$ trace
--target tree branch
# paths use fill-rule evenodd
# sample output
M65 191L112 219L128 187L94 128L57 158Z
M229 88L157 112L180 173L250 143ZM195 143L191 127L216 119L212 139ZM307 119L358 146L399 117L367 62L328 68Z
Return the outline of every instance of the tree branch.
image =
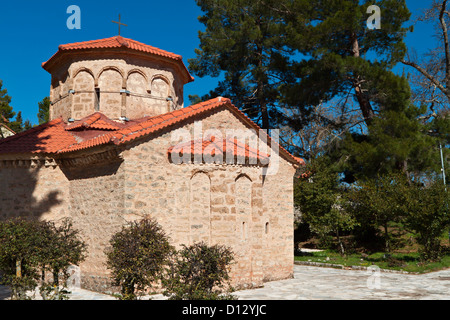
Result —
M426 71L425 69L413 62L403 60L402 63L406 65L410 66L414 68L421 73L435 85L436 85L436 87L440 89L443 94L445 94L450 100L450 95L448 94L448 90L441 84L439 80L438 80Z
M446 83L446 87L449 88L450 86L450 50L448 34L447 26L444 17L444 15L446 7L447 0L444 0L441 7L439 18L441 24L444 41L445 55L445 59L446 63L445 68L446 72L445 79Z

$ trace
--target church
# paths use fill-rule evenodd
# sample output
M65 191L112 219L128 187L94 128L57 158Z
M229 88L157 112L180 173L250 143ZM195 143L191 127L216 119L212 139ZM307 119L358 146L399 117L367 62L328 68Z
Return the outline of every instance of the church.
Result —
M294 209L293 202L293 179L295 172L304 162L281 147L274 137L270 137L224 96L185 107L183 99L183 87L194 80L179 55L127 38L116 36L104 39L60 45L57 52L41 66L51 74L50 99L50 121L26 131L0 140L0 219L20 217L57 221L69 217L89 248L87 258L80 266L82 288L107 292L110 287L104 251L112 235L128 222L148 217L156 219L176 247L202 241L210 245L219 244L230 246L236 258L231 271L232 284L237 288L247 288L261 285L266 281L292 278L294 249L293 230Z

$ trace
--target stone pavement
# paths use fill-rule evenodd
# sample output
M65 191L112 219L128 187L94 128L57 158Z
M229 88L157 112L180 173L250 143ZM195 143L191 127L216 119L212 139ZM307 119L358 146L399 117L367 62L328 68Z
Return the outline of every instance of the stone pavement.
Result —
M415 300L419 299L428 300L450 300L450 269L421 275L391 273L336 269L330 268L294 265L294 278L290 279L265 283L264 287L255 289L238 291L233 294L240 300L335 300L339 299L352 300ZM102 294L80 289L72 289L71 300L115 300L112 296ZM0 300L8 297L8 291L0 286ZM151 299L158 300L165 299L162 295L154 295Z

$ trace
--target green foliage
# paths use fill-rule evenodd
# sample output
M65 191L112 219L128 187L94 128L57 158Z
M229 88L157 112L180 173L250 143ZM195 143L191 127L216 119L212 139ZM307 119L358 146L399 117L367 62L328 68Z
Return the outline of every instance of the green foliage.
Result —
M445 231L449 228L450 224L449 203L449 195L447 191L444 187L442 181L438 180L433 182L428 186L412 185L402 190L406 198L403 204L404 209L407 213L405 224L408 229L414 232L417 241L421 247L420 252L423 259L429 261L439 261L442 252L441 237Z
M345 196L346 199L345 204L346 210L351 213L363 228L379 230L381 227L384 231L385 249L387 253L391 251L392 234L389 233L389 227L392 222L400 222L405 215L403 208L403 204L405 200L405 196L401 191L408 182L402 175L385 175L359 183L348 191Z
M232 289L229 285L229 265L234 260L232 251L228 247L216 245L210 247L204 243L197 243L190 246L185 246L173 255L172 261L167 270L167 274L163 281L164 289L165 287L164 295L168 296L170 300L229 300L234 299L231 293ZM223 292L224 288L228 290Z
M13 110L12 106L10 106L11 101L11 97L7 95L7 90L2 88L3 83L0 79L0 122L5 123L5 122L9 122L11 118L15 117L15 113Z
M323 244L329 244L329 237L333 235L337 236L339 248L342 254L346 253L340 237L343 232L352 230L356 225L356 220L343 209L341 196L342 190L340 186L338 173L333 168L332 164L325 158L317 158L305 168L306 177L300 180L295 186L294 193L295 205L299 207L302 213L302 220L310 225L312 231L318 234Z
M2 82L0 79L0 122L5 124L12 130L16 133L19 133L25 130L32 128L32 123L28 120L24 122L21 111L17 112L17 114L13 111L13 107L10 105L11 101L11 97L7 95L7 90L5 89L2 90ZM16 116L15 120L11 119Z
M49 97L45 97L42 101L38 103L39 111L37 115L39 123L40 125L49 121L49 113L50 103L50 99Z
M2 273L1 284L10 286L12 291L12 300L22 300L28 298L26 294L27 290L33 290L37 285L38 274L35 269L38 263L40 244L42 240L40 232L39 224L35 222L21 219L13 219L0 223L0 269Z
M424 273L446 269L450 267L450 255L443 256L442 260L438 262L424 262L417 252L403 253L395 253L387 254L383 252L376 252L369 254L354 253L343 256L331 250L325 250L318 252L312 252L304 253L300 256L295 256L295 261L305 261L323 263L348 267L358 266L367 267L375 265L382 269L403 270L401 271Z
M0 223L0 269L3 274L1 283L12 287L12 299L27 299L26 291L32 290L38 285L39 275L48 270L53 273L53 282L51 286L42 279L41 293L53 291L52 295L57 299L63 299L67 297L67 290L60 290L59 276L61 271L66 279L65 272L70 265L77 265L84 259L85 247L84 243L77 238L78 232L74 230L69 220L65 220L58 227L52 222L18 219L11 219Z
M437 169L436 165L440 163L436 139L428 135L428 126L421 123L417 119L420 114L420 110L414 107L410 107L404 110L398 111L386 110L372 120L367 134L348 134L337 150L335 158L339 159L346 176L345 181L351 184L356 180L376 179L379 175L403 174L411 178Z
M275 74L277 70L275 66L292 54L292 50L285 46L285 37L283 17L278 9L286 1L274 0L263 1L243 0L196 0L203 13L198 19L205 27L205 31L199 31L200 48L195 50L196 58L188 60L190 71L200 77L208 76L217 77L222 75L224 79L219 82L219 86L203 99L223 95L232 99L233 103L245 112L265 129L269 129L274 124L269 122L269 117L277 112L276 108L279 93L277 89L280 80ZM272 123L276 120L272 118Z
M131 223L123 227L120 231L113 235L110 241L110 247L105 251L107 258L107 267L111 270L111 274L114 284L121 287L121 292L120 299L125 300L134 300L156 281L160 279L163 270L163 266L167 263L168 256L173 249L170 244L167 236L159 224L154 219L143 219L140 221Z
M286 82L282 87L282 94L286 99L287 105L305 108L329 101L336 97L351 96L359 106L364 119L368 125L376 110L395 109L397 103L401 104L409 90L407 82L391 72L392 67L404 57L406 49L403 39L409 29L402 26L411 17L404 0L382 0L375 3L383 11L382 20L383 27L379 30L368 30L366 23L368 18L367 7L374 2L348 0L330 1L293 1L286 11L287 31L287 45L308 58L292 62L291 66L293 82Z
M67 299L67 295L68 291L65 289L66 281L69 276L67 272L70 265L77 265L85 259L87 250L87 246L79 237L79 231L73 228L72 222L68 219L64 219L58 227L54 222L47 221L41 222L41 240L42 238L41 248L39 251L39 266L43 275L47 270L53 274L53 280L51 284L42 279L41 291L41 295L44 299L49 298L61 300L62 299ZM63 281L60 281L61 276ZM62 284L62 291L60 287Z

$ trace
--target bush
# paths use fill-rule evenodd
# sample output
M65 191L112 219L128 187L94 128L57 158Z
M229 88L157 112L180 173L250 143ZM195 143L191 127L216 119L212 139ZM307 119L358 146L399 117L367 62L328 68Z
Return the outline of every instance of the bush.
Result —
M405 203L405 211L407 211L406 224L407 228L414 232L416 240L420 246L419 252L423 260L430 261L436 261L440 260L442 248L440 238L445 230L449 227L450 223L449 210L448 206L449 200L449 194L445 189L441 181L435 181L428 187L413 185L402 192L409 197Z
M112 271L111 276L113 280L113 284L121 287L121 293L118 297L123 300L134 300L155 282L161 278L163 268L167 261L168 256L173 250L165 233L159 224L155 221L151 219L144 219L138 222L133 222L126 226L122 227L121 231L113 235L110 241L110 248L106 249L107 263L107 267Z
M86 243L79 239L79 232L73 228L72 222L68 219L64 219L59 227L52 222L41 222L41 235L44 239L40 251L40 256L39 263L42 274L42 281L40 289L41 296L45 299L55 299L57 300L68 299L66 287L66 282L69 276L67 272L70 265L77 265L84 260L87 249ZM45 271L51 272L53 276L53 282L45 282ZM59 289L62 285L62 290Z
M334 243L334 236L336 236L338 246L342 255L346 254L342 237L346 233L354 229L357 225L356 221L353 216L343 209L343 199L341 195L343 191L340 185L339 176L330 163L324 158L320 158L312 161L307 168L307 177L299 180L294 189L294 195L295 205L302 211L302 220L310 226L311 231L318 235L320 241L320 245L327 248L332 247Z
M66 290L60 291L60 272L66 278L66 269L71 265L76 265L83 260L86 247L84 243L78 239L78 232L73 229L70 220L64 220L59 228L52 222L39 221L20 219L11 219L0 223L0 271L4 274L0 283L10 286L12 291L12 299L29 299L25 292L35 290L41 278L41 293L44 299L51 297L55 299L67 299ZM45 271L51 271L53 275L53 281L52 286L45 282ZM62 287L65 288L65 282Z
M0 223L0 269L3 274L1 280L1 284L6 285L11 287L12 297L13 300L21 300L28 299L26 292L37 287L38 274L36 270L38 263L40 244L43 240L39 231L39 225L37 222L20 219L12 219Z
M172 262L168 268L166 276L163 281L163 285L165 289L164 295L169 297L170 300L231 300L235 298L231 295L232 289L229 283L229 269L230 263L234 260L232 251L226 247L217 245L213 246L208 246L203 243L198 243L190 246L185 246L179 251L174 253Z
M401 222L405 215L403 205L405 202L405 195L400 190L407 187L408 183L402 175L391 174L382 176L364 181L353 187L345 196L347 200L345 204L348 211L351 212L363 230L359 230L367 235L382 228L384 232L384 250L389 253L392 248L392 244L399 241L394 237L397 235L390 232L390 226L394 223ZM373 240L377 239L374 236Z

